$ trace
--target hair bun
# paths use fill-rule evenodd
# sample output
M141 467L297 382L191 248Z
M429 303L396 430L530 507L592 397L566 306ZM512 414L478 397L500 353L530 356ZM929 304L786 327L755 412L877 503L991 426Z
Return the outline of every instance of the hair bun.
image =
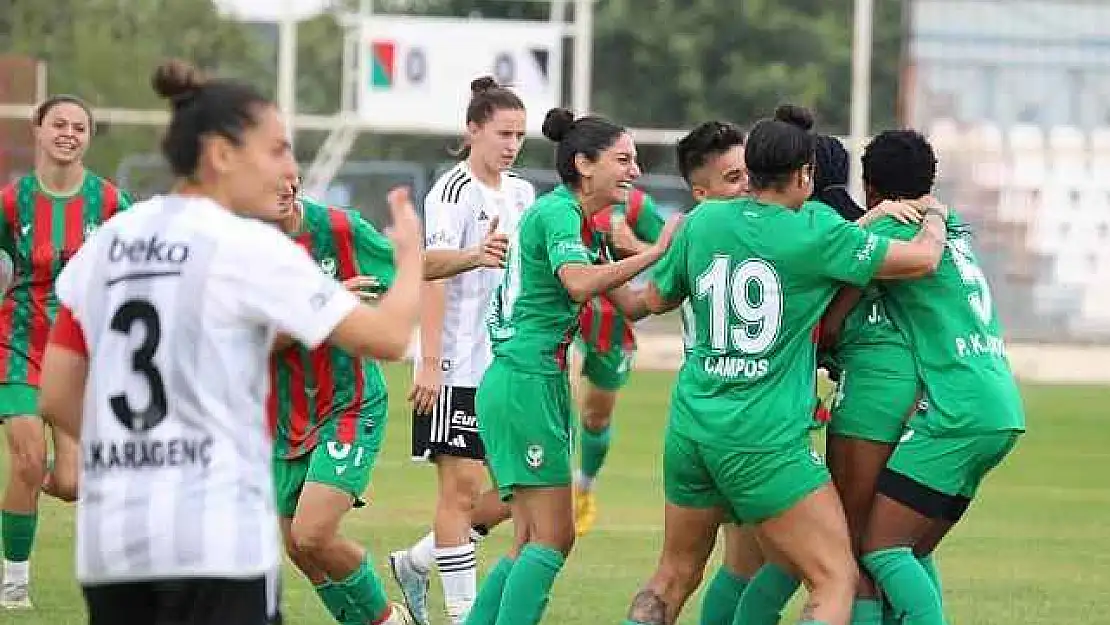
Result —
M484 76L475 79L470 83L470 87L472 94L477 95L497 88L500 86L492 76Z
M805 131L809 131L813 129L815 122L813 113L808 108L790 104L779 105L775 112L774 118L779 121L787 123L798 127Z
M152 87L160 97L176 102L186 100L193 96L206 82L204 74L190 63L175 58L164 62L155 69L151 79Z
M565 137L569 131L571 126L574 122L574 113L566 108L552 108L546 115L542 127L542 132L545 137L554 142L561 142Z

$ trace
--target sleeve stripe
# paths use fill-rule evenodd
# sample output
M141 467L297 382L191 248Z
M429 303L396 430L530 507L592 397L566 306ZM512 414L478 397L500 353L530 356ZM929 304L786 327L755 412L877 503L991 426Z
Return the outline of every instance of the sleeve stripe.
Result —
M468 176L459 182L452 193L450 198L446 201L451 204L457 204L459 201L462 193L466 186L471 182L471 178Z
M457 168L454 172L450 174L443 188L440 200L445 203L457 203L462 186L470 181L470 177L462 168Z

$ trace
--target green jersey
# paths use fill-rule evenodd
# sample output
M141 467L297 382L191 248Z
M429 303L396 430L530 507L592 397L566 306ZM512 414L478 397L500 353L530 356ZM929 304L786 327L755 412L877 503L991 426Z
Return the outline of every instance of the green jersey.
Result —
M908 358L909 345L905 337L890 319L878 284L873 284L864 288L860 300L844 319L837 343L829 355L834 366L844 368L857 357L862 357L869 367L879 368L892 375L905 376L907 372L902 365ZM833 208L819 201L806 202L806 208L825 211L833 215L840 216Z
M939 268L932 276L911 280L882 282L888 309L895 322L909 340L930 407L927 419L911 422L914 428L936 435L959 435L1008 430L1024 430L1025 422L1021 397L1006 358L1002 327L993 303L989 286L972 249L967 227L953 211L948 218L948 238ZM901 224L892 218L884 217L869 227L873 233L903 240L913 239L920 226Z
M587 221L573 193L564 185L540 197L524 213L510 246L506 270L492 298L487 320L495 357L506 361L519 371L553 375L564 374L566 367L566 350L578 330L578 316L582 306L572 299L558 276L559 268L569 264L594 264L599 258L585 242L591 237Z
M325 344L312 351L298 344L275 354L271 359L271 391L267 404L269 424L274 438L274 453L279 457L289 459L297 458L314 450L323 428L335 428L334 441L348 444L354 441L366 408L378 405L386 396L386 385L380 366L373 359L360 360L335 347ZM341 281L362 275L377 278L381 292L391 287L395 274L392 243L355 212L333 208L302 198L303 220L301 231L291 236L319 264L322 271Z
M793 210L747 198L705 201L687 217L666 255L656 267L651 281L667 302L690 298L692 343L678 375L672 398L671 427L678 433L701 442L750 451L772 450L794 444L811 429L816 400L816 361L814 333L820 319L841 282L864 286L873 278L887 252L890 240L867 232L833 214L820 211Z
M651 196L634 187L629 193L627 202L614 205L591 216L589 220L592 236L584 241L593 249L602 249L609 260L619 260L612 247L609 235L613 220L625 220L638 238L653 244L660 236L664 223ZM584 340L600 352L607 352L615 346L627 351L636 349L632 322L626 319L609 297L600 295L590 299L582 309L580 316L580 331Z
M19 383L37 387L40 381L41 361L59 303L54 290L55 280L68 261L93 231L117 212L130 206L131 199L111 183L91 172L86 172L84 180L76 193L66 196L53 195L44 189L33 173L0 188L0 248L11 256L14 266L14 280L9 292L0 303L0 383Z

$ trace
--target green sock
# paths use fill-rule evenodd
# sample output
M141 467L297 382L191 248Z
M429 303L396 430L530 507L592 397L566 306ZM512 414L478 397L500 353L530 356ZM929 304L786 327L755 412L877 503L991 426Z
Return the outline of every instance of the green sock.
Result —
M940 577L932 553L924 556L917 558L918 562L925 571L933 585L943 608L943 595Z
M580 438L581 452L581 472L589 480L595 479L604 463L610 447L611 435L611 427L607 426L596 433L583 427Z
M781 619L781 613L799 586L800 581L778 566L768 563L761 567L749 583L742 595L735 614L733 625L777 625Z
M737 610L737 606L747 584L748 580L733 573L724 566L720 566L703 594L699 625L731 625Z
M502 557L487 575L481 586L464 625L494 625L498 615L506 582L514 566L514 561L507 557Z
M862 563L886 596L894 611L902 616L904 625L946 625L938 594L926 572L914 557L909 547L895 547L872 552L863 556Z
M28 561L32 551L37 525L37 513L26 514L4 511L0 515L1 532L3 543L3 556L5 560L12 562L24 562Z
M347 598L354 614L349 614L347 618L354 618L356 622L377 622L390 610L390 605L381 581L370 562L370 557L367 553L359 568L344 580L336 584Z
M554 549L534 543L528 543L522 550L506 581L496 625L534 625L540 622L549 599L550 591L565 561L564 556Z
M883 621L883 605L881 600L876 598L874 599L856 598L853 602L850 625L882 625Z
M336 621L342 625L353 625L361 622L359 616L360 612L351 602L347 594L340 585L329 580L313 587L326 608Z

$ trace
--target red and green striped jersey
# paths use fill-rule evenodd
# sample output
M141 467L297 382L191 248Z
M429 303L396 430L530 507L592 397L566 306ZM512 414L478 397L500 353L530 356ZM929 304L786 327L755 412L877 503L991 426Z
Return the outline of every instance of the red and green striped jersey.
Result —
M337 348L324 344L313 351L297 344L274 355L270 362L271 390L267 405L268 421L274 440L274 455L287 459L297 458L313 450L324 433L328 434L327 440L352 444L359 427L363 427L366 419L385 419L385 410L372 414L376 408L384 405L386 397L385 381L380 367L376 361L358 359ZM371 276L378 279L380 291L388 290L395 278L394 252L391 242L355 212L334 208L302 198L303 222L300 232L291 235L320 266L322 270L341 282L357 276Z
M14 262L15 276L11 289L0 305L0 383L17 383L39 386L42 357L58 306L58 301L54 290L55 280L65 265L94 230L118 211L130 206L131 199L110 182L88 171L77 192L67 196L55 195L46 190L33 173L0 188L0 248L10 254Z
M614 205L593 215L589 220L592 233L584 241L593 249L600 249L609 261L618 259L609 237L614 219L624 219L640 240L653 243L658 239L664 224L651 196L639 189L630 190L627 202ZM580 335L589 346L600 352L607 352L616 347L630 352L635 349L633 323L625 318L613 302L606 296L598 296L588 301L583 307L579 319Z

